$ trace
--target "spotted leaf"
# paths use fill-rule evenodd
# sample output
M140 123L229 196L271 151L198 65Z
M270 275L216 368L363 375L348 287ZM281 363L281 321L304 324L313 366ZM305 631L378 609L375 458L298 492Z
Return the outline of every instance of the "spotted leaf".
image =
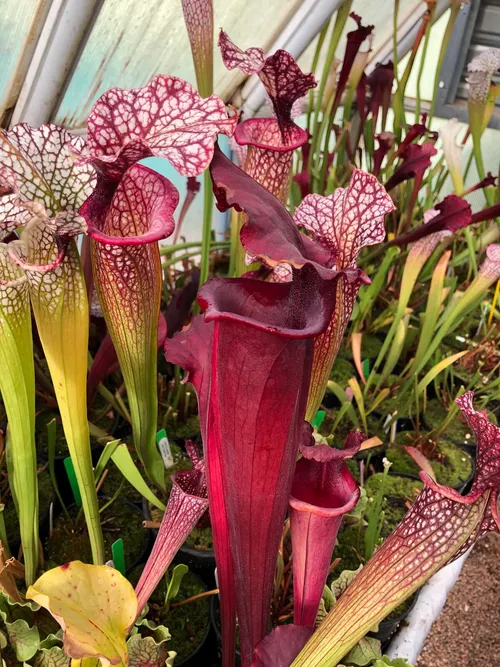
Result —
M459 397L456 401L473 432L477 445L477 466L478 472L470 494L481 493L487 488L492 488L500 490L500 428L491 422L484 411L476 411L473 406L473 393L469 391Z
M293 124L288 129L284 137L276 119L264 118L251 118L238 125L234 137L238 145L246 150L244 166L245 172L285 204L288 198L290 183L293 152L307 141L307 134L304 130Z
M128 631L135 619L137 608L137 599L130 583L116 570L111 567L88 565L77 560L45 572L26 593L27 599L33 600L49 611L64 631L64 650L72 659L99 658L104 667L111 665L126 665L128 660L126 638Z
M247 75L260 72L264 65L265 61L265 55L263 49L256 47L251 47L244 51L239 48L230 40L228 35L222 30L220 30L218 43L225 67L230 70L237 68Z

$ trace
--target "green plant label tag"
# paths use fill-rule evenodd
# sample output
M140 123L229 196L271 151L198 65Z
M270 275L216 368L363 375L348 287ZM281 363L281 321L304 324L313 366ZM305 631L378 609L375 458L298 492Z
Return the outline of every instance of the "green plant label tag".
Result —
M64 464L65 468L70 484L75 502L78 507L81 507L82 501L80 492L73 463L71 457L66 457L64 460Z
M366 359L364 359L362 363L363 367L363 374L365 378L369 378L368 377L370 374L370 362L368 358Z
M321 426L323 422L326 415L326 411L320 410L316 413L316 415L314 419L311 424L314 429L319 429Z
M170 468L174 465L174 461L171 450L167 435L165 429L163 429L158 432L156 437L159 449L166 469Z
M124 545L121 537L112 544L112 555L114 566L121 574L125 576L126 572L125 564Z

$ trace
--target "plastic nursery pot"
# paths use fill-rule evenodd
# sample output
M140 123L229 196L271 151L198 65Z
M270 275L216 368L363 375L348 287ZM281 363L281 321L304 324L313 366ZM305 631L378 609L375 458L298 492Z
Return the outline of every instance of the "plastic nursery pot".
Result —
M211 550L202 550L183 544L174 559L175 562L186 564L191 570L200 576L207 586L212 588L215 587L215 580L214 573L216 565L214 552ZM143 498L142 503L142 509L145 520L151 521L152 517L149 505L147 500ZM151 534L156 538L159 529L150 529Z
M210 621L216 637L217 643L217 649L219 660L221 657L222 643L222 639L220 619L220 607L218 595L212 595L210 602ZM240 667L241 663L241 655L239 649L236 649L235 667Z
M175 667L211 667L217 665L216 655L217 651L216 641L210 619L210 601L207 596L178 607L171 606L169 611L163 617L159 616L158 607L162 604L165 594L165 584L162 580L148 602L149 609L146 618L159 625L163 625L168 628L171 635L168 645L169 650L176 651ZM208 590L206 585L199 576L189 570L182 580L178 594L174 600L173 604ZM136 567L128 576L131 583L135 586L142 571L142 567ZM181 646L180 641L185 641Z
M379 623L377 632L372 632L368 633L370 637L374 637L380 641L382 645L382 651L386 648L388 642L397 630L400 625L406 618L414 607L417 601L420 592L419 588L410 598L403 603L400 607L404 607L402 611L398 613L399 606L386 619Z
M142 527L142 512L140 507L127 499L120 497L101 513L106 559L112 559L112 545L119 537L123 539L125 555L126 571L129 572L147 560L152 547L152 538L151 533ZM83 515L77 528L69 522L65 514L61 513L54 523L54 528L51 536L46 538L45 556L47 561L51 561L56 565L75 560L92 563L91 551ZM79 508L74 503L66 508L74 522L79 512ZM100 497L101 503L107 502L110 498Z

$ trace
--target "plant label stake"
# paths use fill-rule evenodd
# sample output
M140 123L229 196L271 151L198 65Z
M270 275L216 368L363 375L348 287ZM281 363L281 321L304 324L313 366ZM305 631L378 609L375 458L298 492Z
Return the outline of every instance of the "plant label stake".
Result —
M71 457L69 456L64 459L64 464L65 468L70 484L75 502L77 507L81 507L82 501L80 492L73 463Z
M125 576L126 569L125 564L124 547L123 540L124 539L120 538L112 544L112 554L114 566L121 574Z
M323 422L326 415L326 411L320 410L316 413L316 415L311 425L315 430L319 430Z
M156 438L161 455L164 463L165 469L171 468L174 464L174 460L172 455L170 446L167 435L165 429L161 429L157 434Z

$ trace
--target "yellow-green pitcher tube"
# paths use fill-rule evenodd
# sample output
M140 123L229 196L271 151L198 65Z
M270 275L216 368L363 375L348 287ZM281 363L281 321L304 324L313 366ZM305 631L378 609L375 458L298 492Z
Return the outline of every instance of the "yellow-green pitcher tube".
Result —
M52 379L66 439L78 482L91 545L94 565L105 563L104 546L92 463L87 413L86 390L89 326L89 313L86 289L79 257L75 242L71 240L62 265L40 277L31 274L30 294L38 331ZM36 244L43 256L29 258L40 263L47 258L45 232L40 231Z
M26 582L31 585L35 578L38 560L38 490L36 454L34 433L35 413L35 389L31 318L29 302L28 283L22 271L12 264L7 254L7 246L0 244L0 339L0 391L6 410L8 422L8 453L11 462L9 482L12 494L17 506L21 539L24 557Z

